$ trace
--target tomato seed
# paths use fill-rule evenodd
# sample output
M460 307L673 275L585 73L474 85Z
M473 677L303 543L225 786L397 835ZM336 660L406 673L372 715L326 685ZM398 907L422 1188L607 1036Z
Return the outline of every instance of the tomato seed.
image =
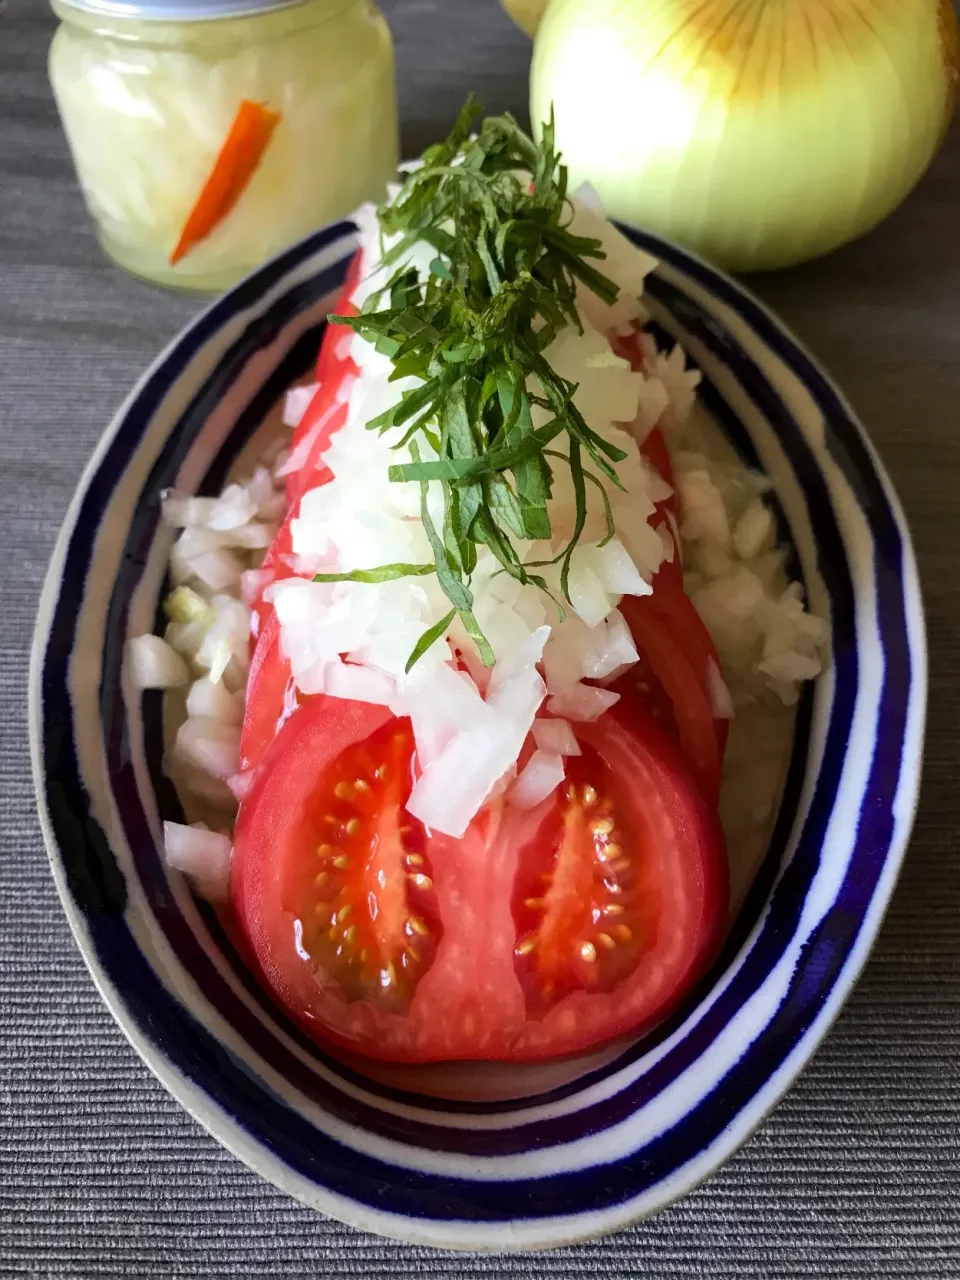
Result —
M417 867L424 865L424 859L421 855L414 853L408 853L406 859L408 864L412 866Z
M324 857L328 857L333 851L333 847L329 844L320 844L317 850L319 856Z
M588 963L592 963L596 961L597 953L595 946L591 942L586 942L581 945L579 950L581 958Z
M348 903L337 912L337 919L338 923L342 924L348 919L352 912L352 906Z
M416 887L425 891L433 888L433 882L430 877L422 873L414 873L409 875L409 879Z
M359 818L353 817L348 820L345 825L345 831L348 836L355 836L360 829L361 823Z
M614 828L614 822L608 818L604 818L595 822L592 827L592 831L595 836L601 837L610 834Z
M632 932L628 926L624 925L617 925L614 930L615 935L619 941L625 943L631 941L633 936Z
M421 936L427 936L429 932L428 928L422 919L414 915L408 918L407 923L408 928L413 932Z
M536 937L531 935L519 943L515 950L518 955L526 955L531 953L537 946L537 941Z
M597 799L597 793L594 787L589 784L583 787L582 795L584 806L589 807L596 803Z
M597 935L597 941L604 949L609 950L615 948L617 944L614 940L608 933L603 932Z
M370 785L365 779L357 777L354 782L354 787L356 791L363 793L370 791Z
M341 854L333 860L333 866L340 870L344 870L348 868L350 864L350 861L348 856Z

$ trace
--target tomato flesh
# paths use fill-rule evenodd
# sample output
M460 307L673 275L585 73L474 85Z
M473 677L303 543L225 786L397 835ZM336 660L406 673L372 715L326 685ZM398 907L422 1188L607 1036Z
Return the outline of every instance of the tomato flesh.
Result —
M715 951L726 908L726 865L716 815L703 799L672 742L639 707L583 727L584 755L572 764L567 785L530 813L493 801L459 840L424 831L403 809L413 780L411 728L382 708L320 696L298 706L266 753L256 783L242 805L235 837L233 892L237 915L266 981L293 1017L319 1040L381 1059L413 1062L471 1058L529 1060L576 1052L650 1025L681 998Z
M573 991L610 991L630 974L654 928L659 905L656 877L650 874L651 856L647 831L633 822L620 798L612 772L589 747L583 755L569 761L566 783L529 849L520 853L520 869L514 889L514 915L518 925L517 966L530 1011L542 1012Z
M364 999L393 1010L407 1008L418 980L429 967L442 934L423 825L402 809L409 787L414 745L409 720L388 723L366 740L349 746L327 769L307 803L298 835L304 846L291 852L282 889L281 908L301 918L300 945L348 1000Z

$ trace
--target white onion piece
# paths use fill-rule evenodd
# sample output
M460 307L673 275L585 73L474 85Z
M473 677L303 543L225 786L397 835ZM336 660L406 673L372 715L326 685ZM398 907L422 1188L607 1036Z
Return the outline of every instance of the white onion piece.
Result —
M677 487L684 516L682 527L682 536L691 541L709 541L724 549L730 545L730 531L726 508L722 495L707 470L698 468L683 471L677 477Z
M639 384L637 413L629 428L639 444L642 444L653 428L657 426L670 405L670 397L666 387L658 377L644 376Z
M206 527L216 532L235 530L246 524L257 515L257 507L246 488L238 484L232 484L227 487L216 501L206 522Z
M188 716L207 718L225 724L238 726L242 724L244 715L244 697L229 693L222 683L203 678L193 684L187 696L186 705Z
M616 605L617 599L605 587L597 571L593 554L595 548L579 545L571 555L569 577L569 597L574 611L588 627L594 627L601 623Z
M306 385L293 388L287 392L282 412L282 420L285 426L295 428L299 426L309 405L319 388L319 383L312 383Z
M605 711L619 700L619 694L606 689L581 684L577 684L554 694L547 700L546 709L550 714L576 721L595 721Z
M546 691L542 680L534 667L528 667L501 683L488 697L487 706L497 714L493 723L457 734L424 769L407 802L407 810L431 828L453 836L461 836L501 776L514 765Z
M207 497L198 497L180 494L173 490L167 490L162 496L162 513L164 521L169 525L180 528L205 526L216 504L216 499Z
M733 535L733 545L738 556L744 560L752 559L765 550L773 540L774 528L773 516L769 508L761 498L756 498L746 509L736 524Z
M638 661L639 655L626 622L619 610L614 610L604 624L596 629L592 645L585 655L582 667L582 675L589 679L613 679Z
M225 532L221 535L223 547L242 550L264 550L270 546L276 533L276 525L263 523L258 521L253 521Z
M200 894L212 901L222 901L228 898L232 847L228 836L209 831L202 823L187 825L164 821L164 852L167 865L189 876Z
M664 425L670 430L677 431L688 418L696 399L696 389L703 377L697 369L687 369L685 352L677 344L668 355L658 352L653 358L653 371L665 386L670 403L663 416Z
M190 659L194 659L202 644L209 625L207 622L194 621L185 623L171 622L164 631L164 638L169 645L179 653Z
M641 574L627 550L618 538L613 538L605 545L594 549L592 557L593 564L604 587L611 595L628 595L642 596L652 593L652 586Z
M194 576L214 591L220 591L238 584L244 570L242 564L232 552L225 550L213 550L185 559L190 576Z
M196 656L198 665L208 670L210 679L215 682L221 679L232 661L241 672L246 672L249 662L249 612L241 602L228 595L218 594L213 599L212 604L215 615L214 621L207 631Z
M581 749L571 725L565 720L560 718L538 718L533 722L532 732L537 745L542 752L551 753L561 756L576 756L582 754Z
M134 682L139 689L162 689L175 687L185 684L189 677L187 667L179 653L163 639L155 635L145 634L131 639L128 643L128 657Z
M338 405L333 404L323 413L317 421L289 453L282 465L278 465L274 471L274 479L281 479L302 470L308 459L316 442L326 425L337 411Z
M271 506L278 495L284 498L283 492L275 487L270 472L265 465L259 465L253 475L244 486L251 500L255 504L258 514L262 514L262 507Z
M564 763L561 755L538 749L534 753L510 790L509 797L513 804L522 809L532 809L548 797L563 782L565 775Z
M331 696L368 703L389 706L396 697L396 684L389 676L370 667L338 661L327 664L323 676L324 692Z
M254 569L245 571L241 577L241 593L244 604L248 609L252 609L261 598L265 589L274 581L275 573L272 569Z
M237 726L224 724L207 717L191 717L181 725L176 738L176 746L179 757L223 782L239 770L240 730Z

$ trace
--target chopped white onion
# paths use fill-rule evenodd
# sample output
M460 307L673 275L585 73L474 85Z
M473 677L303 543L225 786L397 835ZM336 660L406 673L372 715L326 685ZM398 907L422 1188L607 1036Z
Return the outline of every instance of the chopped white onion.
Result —
M389 706L396 697L396 684L389 676L371 667L337 661L328 664L324 671L324 692L331 696L375 704Z
M188 716L208 718L228 725L241 725L244 717L244 701L242 695L230 694L221 682L214 682L208 678L203 678L193 684L187 696L186 705Z
M188 876L201 895L213 901L223 901L229 897L229 882L232 851L230 839L226 836L209 830L201 823L186 825L164 821L164 855L168 865Z
M237 484L228 486L216 501L206 522L206 527L217 532L235 530L246 524L257 515L257 507L246 488Z
M193 557L185 558L185 563L191 576L196 577L208 587L217 592L239 584L244 566L230 550L214 550L201 553Z
M605 711L619 700L620 695L610 690L581 684L577 684L552 695L548 700L546 706L548 712L552 715L563 717L575 721L595 721Z
M319 382L293 388L287 392L282 413L282 420L285 425L292 428L297 428L300 424L309 405L319 388Z
M205 526L216 503L216 499L207 497L198 497L181 494L173 490L167 490L162 496L162 513L164 521L171 526L179 528Z
M241 593L243 602L248 609L253 609L261 598L265 589L274 581L275 573L273 569L252 569L244 572L241 576Z
M176 738L176 749L181 760L223 781L239 771L240 731L238 726L225 724L207 717L190 716L179 728Z
M774 524L772 512L759 496L746 509L736 524L733 535L733 542L736 552L741 559L748 560L757 556L767 548L773 537L774 531Z
M510 790L509 797L516 806L523 809L532 809L548 797L564 781L565 769L561 755L538 749L533 754Z
M128 643L128 657L134 682L139 689L160 689L176 687L185 684L189 677L187 667L179 653L163 639L155 635L145 634L131 639Z
M582 754L581 749L571 726L566 720L559 718L538 718L534 721L532 730L534 738L541 751L562 756L574 756Z
M603 624L596 629L594 644L586 653L582 666L582 674L585 678L599 680L612 680L637 662L639 655L628 626L619 610L614 610Z

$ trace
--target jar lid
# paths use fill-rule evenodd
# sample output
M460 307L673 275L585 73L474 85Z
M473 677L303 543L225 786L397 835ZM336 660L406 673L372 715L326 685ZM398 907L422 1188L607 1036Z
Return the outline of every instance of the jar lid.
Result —
M180 22L239 17L297 6L305 0L60 0L68 7L107 17Z

